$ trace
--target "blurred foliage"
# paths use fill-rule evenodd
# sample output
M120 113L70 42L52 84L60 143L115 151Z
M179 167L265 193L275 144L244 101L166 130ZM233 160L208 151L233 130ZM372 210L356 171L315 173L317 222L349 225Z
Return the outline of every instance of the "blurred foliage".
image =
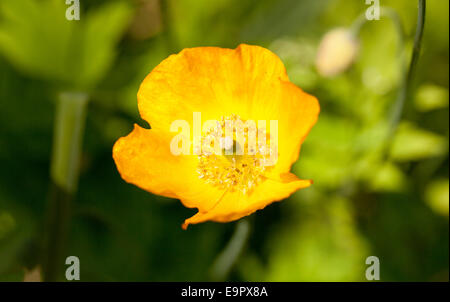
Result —
M93 86L105 72L114 59L115 44L120 37L130 15L131 11L125 2L113 2L104 5L99 9L88 12L81 22L67 22L65 11L67 7L63 1L54 0L42 1L25 1L3 0L0 7L2 17L2 23L0 33L0 48L10 62L22 70L38 77L47 78L63 85L69 85L69 88L84 88Z
M415 281L448 280L449 111L448 106L448 1L429 0L422 53L400 125L387 154L383 154L389 116L401 78L399 51L407 55L411 49L417 10L415 0L386 0L381 3L398 11L407 36L404 47L400 45L393 23L386 19L366 23L360 34L360 52L354 65L346 72L332 78L322 78L314 68L315 55L322 36L334 27L348 27L367 7L363 1L326 0L316 1L281 0L189 0L81 1L81 21L66 21L63 0L0 0L0 280L23 280L24 268L33 269L39 260L49 185L50 152L52 143L55 94L63 90L83 90L91 93L84 141L81 178L75 203L67 253L81 258L81 280L130 281L191 281L208 280L210 267L231 236L235 223L221 224L208 222L183 231L179 224L196 211L184 208L178 201L151 195L121 180L111 157L112 145L117 138L130 132L134 122L145 125L137 113L136 92L145 75L165 57L186 47L205 46L235 47L240 43L258 44L269 48L281 57L293 82L319 98L322 110L319 120L304 144L294 172L301 177L314 180L314 185L253 215L250 239L229 280L276 281L365 281L365 257L377 255L381 264L381 281ZM145 16L151 16L157 21L149 22Z

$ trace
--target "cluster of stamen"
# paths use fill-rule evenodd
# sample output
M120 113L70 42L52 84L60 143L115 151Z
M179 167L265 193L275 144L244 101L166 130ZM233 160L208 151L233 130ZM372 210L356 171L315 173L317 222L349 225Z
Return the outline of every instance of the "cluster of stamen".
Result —
M213 128L202 134L201 143L202 152L198 155L199 159L198 170L199 177L208 183L221 189L230 192L238 191L244 194L250 194L256 186L266 179L265 175L271 167L267 163L276 150L276 146L272 146L270 142L271 138L270 134L263 128L246 127L243 129L244 135L239 137L237 133L237 128L232 127L232 135L227 134L226 127L238 122L244 123L237 114L226 117L222 117ZM218 153L213 142L218 143L220 148ZM256 138L256 145L254 140L251 137Z

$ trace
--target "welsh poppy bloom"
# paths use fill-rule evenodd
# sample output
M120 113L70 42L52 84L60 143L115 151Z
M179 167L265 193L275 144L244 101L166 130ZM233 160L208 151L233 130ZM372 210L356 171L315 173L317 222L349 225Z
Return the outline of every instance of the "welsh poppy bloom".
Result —
M170 56L153 69L140 86L138 93L138 106L141 117L151 125L151 129L145 129L136 125L130 134L119 139L113 147L113 157L121 177L126 181L152 193L178 199L188 208L198 208L198 213L184 221L183 227L207 221L228 222L247 216L273 202L285 199L297 190L311 185L312 181L300 179L290 172L291 165L297 160L302 143L317 120L320 109L316 98L306 93L289 81L284 65L277 56L265 48L242 44L235 49L212 47L202 47L186 49L177 54ZM276 137L276 148L267 153L262 152L259 143L255 151L251 149L248 139L243 142L236 141L236 134L219 142L222 149L242 149L243 153L194 153L192 143L189 148L191 154L174 154L171 145L175 133L170 130L175 120L192 121L196 112L201 114L202 120L216 120L218 129L201 130L200 146L205 147L204 139L215 131L222 130L228 122L265 121L277 121L277 134L267 127L258 133L258 141L262 133L266 140L266 147ZM260 164L274 151L277 159L272 165ZM248 127L245 134L251 133Z

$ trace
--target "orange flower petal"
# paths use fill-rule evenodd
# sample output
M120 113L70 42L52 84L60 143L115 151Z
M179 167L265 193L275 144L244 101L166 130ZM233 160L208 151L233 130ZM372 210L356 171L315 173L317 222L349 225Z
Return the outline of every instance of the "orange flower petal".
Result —
M175 120L179 119L191 121L193 112L201 112L203 121L210 119L218 119L222 116L237 114L246 119L251 119L253 110L260 105L260 99L267 96L271 81L288 80L284 66L278 57L268 50L261 47L242 44L235 50L215 47L202 47L185 49L178 54L172 55L162 62L145 78L138 92L138 100L139 110L142 118L151 124L152 128L164 131L169 131L170 124Z
M183 227L185 230L189 224L195 224L207 221L226 222L236 220L249 215L256 211L264 208L271 203L275 201L279 201L288 197L294 192L300 189L305 188L310 186L312 182L309 180L304 180L298 179L294 174L288 173L282 177L285 182L269 179L260 184L251 195L247 196L239 192L226 193L217 205L208 211L200 211L190 218L185 220Z
M292 164L298 160L301 145L318 119L320 109L318 101L315 97L304 92L300 88L289 82L283 82L282 85L283 86L281 98L284 102L283 106L284 110L280 110L278 114L279 124L279 135L278 144L279 157L275 170L281 173L289 172Z
M145 129L135 125L134 129L128 136L120 138L115 144L113 148L113 156L118 170L124 180L152 193L168 197L180 199L188 207L197 207L202 210L208 209L221 194L218 190L199 179L196 172L197 164L197 157L188 155L174 156L170 151L170 138L167 134L151 129Z

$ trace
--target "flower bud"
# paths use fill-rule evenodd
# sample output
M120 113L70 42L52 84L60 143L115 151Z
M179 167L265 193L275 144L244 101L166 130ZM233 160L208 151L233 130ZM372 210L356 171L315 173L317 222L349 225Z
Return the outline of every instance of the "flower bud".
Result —
M316 59L316 67L318 71L322 76L329 77L339 74L348 68L354 61L358 52L359 47L359 43L350 30L343 28L337 28L330 31L325 35L320 43Z

